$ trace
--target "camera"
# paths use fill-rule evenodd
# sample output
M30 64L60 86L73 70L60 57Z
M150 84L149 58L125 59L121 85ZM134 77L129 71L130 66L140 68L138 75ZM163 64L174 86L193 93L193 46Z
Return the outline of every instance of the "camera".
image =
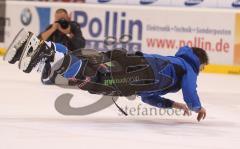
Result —
M64 19L59 19L61 20L56 21L56 23L59 23L61 27L61 28L66 29L68 28L70 23L68 23L70 22Z

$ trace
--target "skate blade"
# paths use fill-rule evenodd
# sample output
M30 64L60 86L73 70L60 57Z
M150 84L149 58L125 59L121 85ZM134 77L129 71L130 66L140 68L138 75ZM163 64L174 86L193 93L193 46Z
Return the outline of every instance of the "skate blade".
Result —
M14 57L16 54L18 50L28 38L29 37L31 33L26 31L22 28L17 34L14 38L13 40L7 49L7 50L4 56L3 55L3 60L6 61L10 62Z
M27 42L25 47L24 48L23 52L20 59L18 67L21 70L26 71L32 59L32 57L31 57L35 52L40 44L40 40L34 35L32 35L31 38L29 38Z

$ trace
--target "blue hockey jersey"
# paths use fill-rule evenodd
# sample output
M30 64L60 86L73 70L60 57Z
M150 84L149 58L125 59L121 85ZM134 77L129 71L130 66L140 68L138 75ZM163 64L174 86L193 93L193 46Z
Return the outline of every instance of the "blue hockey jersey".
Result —
M170 102L161 96L171 92L176 92L182 89L184 100L188 106L191 110L196 111L200 110L201 106L200 100L196 90L197 86L196 81L197 83L197 78L199 71L200 63L199 58L195 55L190 47L186 46L179 49L175 56L163 56L155 54L144 54L144 56L147 60L152 68L154 72L155 78L155 80L157 80L162 76L170 77L172 81L168 87L164 89L155 91L147 92L141 92L137 94L141 97L143 102L150 104L150 105L162 108L166 108L169 107L168 104ZM180 76L177 75L174 65L180 66L184 72L184 74ZM159 67L158 67L161 62L162 64L162 61L167 61L169 62L167 66L163 69ZM159 83L164 83L164 80L161 82ZM169 101L172 102L173 104L173 101Z

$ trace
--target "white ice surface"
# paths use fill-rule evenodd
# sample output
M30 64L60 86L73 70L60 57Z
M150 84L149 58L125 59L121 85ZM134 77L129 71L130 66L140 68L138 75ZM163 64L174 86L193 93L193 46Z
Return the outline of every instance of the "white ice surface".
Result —
M86 105L98 100L100 96L94 95L78 90L68 90L55 86L45 86L41 84L39 80L40 74L35 73L26 74L17 69L17 65L10 65L0 59L0 149L76 149L100 148L107 149L143 148L176 149L222 149L239 148L240 140L240 76L228 75L206 74L201 74L198 81L198 91L203 105L207 110L207 118L199 123L196 119L197 114L193 113L190 117L174 115L174 116L165 115L155 116L140 116L138 115L125 117L120 115L115 106L112 106L104 110L94 114L85 116L65 116L58 113L55 109L54 104L57 97L64 93L71 93L75 95L71 104L75 107ZM133 101L126 100L124 97L117 101L122 108L126 106L133 107L141 102L141 106L145 106L138 98ZM182 102L182 97L181 92L177 94L171 94L166 97Z

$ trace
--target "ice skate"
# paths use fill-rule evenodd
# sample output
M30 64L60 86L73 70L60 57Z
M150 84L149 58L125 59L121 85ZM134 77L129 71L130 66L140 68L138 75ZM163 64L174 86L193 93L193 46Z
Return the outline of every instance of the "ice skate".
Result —
M26 31L23 29L21 29L15 37L7 50L7 51L3 58L6 62L7 61L12 64L16 63L20 58L22 54L24 48L28 39L33 35L33 33Z
M45 42L40 40L35 36L33 35L27 42L25 47L23 51L23 53L20 59L19 65L19 69L23 70L23 72L28 73L30 73L35 66L41 61L48 61L46 60L52 61L54 57L54 53L55 53L54 49L49 47L48 46Z

